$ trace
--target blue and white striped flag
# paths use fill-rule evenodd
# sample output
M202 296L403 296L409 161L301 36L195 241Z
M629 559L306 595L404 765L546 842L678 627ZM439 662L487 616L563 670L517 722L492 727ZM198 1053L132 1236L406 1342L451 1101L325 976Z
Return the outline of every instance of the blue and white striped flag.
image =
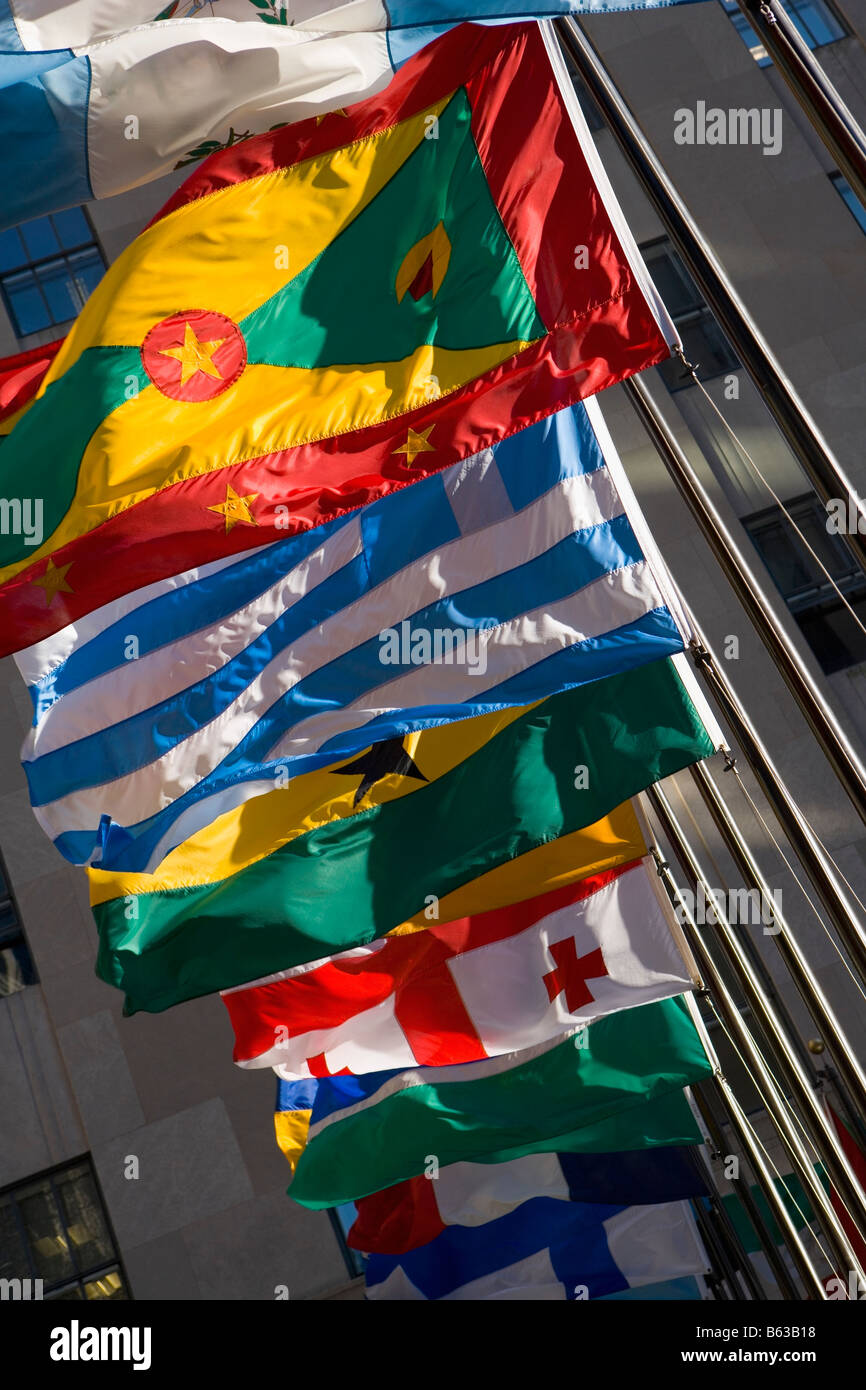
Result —
M330 524L159 582L95 611L15 657L33 698L35 720L22 754L35 815L69 860L149 872L177 844L227 810L293 776L359 753L371 744L443 723L525 704L683 650L685 624L630 492L596 401L589 401Z
M387 6L380 0L219 0L174 0L0 0L0 174L4 191L1 227L130 189L253 135L362 100L385 87L402 63L440 33L462 20L499 21L511 18L658 7L677 0L537 0L528 6L515 0L394 0Z
M711 1268L688 1201L626 1207L564 1202L545 1196L525 1201L504 1216L480 1226L453 1225L432 1242L400 1256L370 1255L366 1268L367 1298L388 1301L447 1300L587 1300L679 1277L706 1273Z

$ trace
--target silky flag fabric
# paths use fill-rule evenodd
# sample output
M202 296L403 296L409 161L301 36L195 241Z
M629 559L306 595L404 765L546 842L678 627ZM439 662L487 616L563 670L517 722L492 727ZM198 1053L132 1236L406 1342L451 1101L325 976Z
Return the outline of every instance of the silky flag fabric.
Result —
M6 224L134 187L255 134L354 102L383 88L409 56L454 22L656 7L672 0L538 0L527 7L512 0L409 0L402 4L375 3L313 6L292 0L215 0L204 6L193 0L176 0L159 10L158 0L81 0L0 0L0 124Z
M541 1153L499 1164L458 1162L438 1170L433 1177L418 1176L357 1201L357 1216L347 1236L348 1246L367 1253L398 1255L431 1243L449 1226L476 1227L498 1219L532 1198L559 1199L564 1201L613 1205L655 1204L708 1195L707 1185L688 1148L665 1147L647 1151L598 1154Z
M272 1066L284 1077L367 1072L414 1065L449 1065L517 1051L572 1029L576 1023L692 989L694 983L672 936L673 915L662 895L652 861L636 860L507 907L449 923L432 922L425 932L382 939L371 946L290 970L223 995L236 1035L235 1060L246 1066Z
M534 861L507 874L498 899L489 897L489 874L597 821L643 787L713 752L713 743L669 660L554 696L537 705L445 726L417 735L406 760L400 748L375 745L368 758L296 779L227 813L172 852L152 875L90 869L91 899L101 938L97 969L102 978L126 990L126 1010L158 1011L185 999L227 988L370 942L411 922L428 927L435 902L444 921L520 900L539 888ZM357 790L383 777L383 799L370 807L357 800Z
M0 535L0 625L7 652L25 647L124 595L192 568L325 524L443 468L668 356L677 339L613 197L552 38L536 24L459 27L424 48L378 98L245 142L208 159L112 266L91 295L32 402L0 449L0 495L13 499L23 487L43 504L44 540L34 549L19 535ZM574 255L577 225L589 258Z
M25 351L5 359L0 359L0 444L11 431L35 396L44 377L62 343L61 339L52 343Z
M450 1226L429 1245L401 1256L371 1255L365 1267L367 1298L386 1301L519 1299L524 1300L586 1300L680 1276L709 1272L710 1264L688 1201L626 1207L576 1203L567 1205L547 1197L536 1197L494 1221L477 1227Z
M595 1125L622 1122L624 1134L645 1119L645 1105L675 1093L683 1104L682 1088L711 1072L696 1032L680 1000L671 999L600 1018L575 1034L522 1052L464 1065L318 1079L307 1143L298 1160L290 1193L302 1205L317 1208L353 1201L423 1172L429 1155L435 1155L440 1167L496 1154L508 1159L543 1151L608 1151L627 1147L608 1132L600 1145ZM672 1132L663 1143L695 1142ZM637 1147L652 1147L642 1132Z
M596 402L564 410L472 457L338 521L254 551L232 563L215 562L114 602L17 655L36 710L22 754L36 816L65 857L148 869L198 826L281 779L360 753L370 744L447 721L518 705L681 650L683 643L664 569L637 539L641 521Z

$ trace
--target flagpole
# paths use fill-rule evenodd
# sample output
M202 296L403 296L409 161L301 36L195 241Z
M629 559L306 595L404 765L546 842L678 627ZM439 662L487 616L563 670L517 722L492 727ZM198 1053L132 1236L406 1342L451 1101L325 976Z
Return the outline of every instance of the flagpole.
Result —
M756 730L719 664L715 661L691 612L688 617L698 639L690 645L695 665L714 696L772 808L811 881L830 920L861 975L866 981L866 934L861 919L812 830L789 791ZM656 409L644 383L635 378L625 384L631 401L669 472L698 520L718 561L771 655L770 642L790 643L776 627L771 610L763 611L754 596L760 585L746 564L734 565L731 552L736 553L736 542L722 521L677 442ZM832 740L832 726L824 726L822 712L826 710L833 725L836 720L818 692L810 690L807 676L801 684L797 670L803 663L795 651L795 662L780 671L790 673L789 690L796 688L807 698L814 693L815 702L808 701L814 720L807 721L813 729L820 723L826 736L821 745L826 751ZM854 800L855 782L859 782L862 765L843 734L833 766L838 775L850 771L843 784L862 816L866 802L859 796Z
M682 926L717 1010L747 1060L763 1102L818 1216L839 1272L853 1270L866 1279L857 1256L813 1166L813 1160L790 1113L785 1096L765 1062L705 942L685 904L680 899ZM808 1135L830 1178L859 1228L866 1229L866 1199L834 1135L827 1134L831 1127L801 1066L789 1051L782 1031L743 965L742 953L726 951L726 958L735 971L747 1004L751 1007L771 1045L774 1058L804 1116L809 1116ZM648 798L693 892L701 883L705 892L708 886L663 791L658 785L648 788ZM730 945L725 917L717 912L719 935Z
M803 660L787 633L776 621L761 583L677 440L658 411L644 382L635 376L622 384L678 491L694 517L705 540L802 713L862 821L866 822L866 769L830 707L815 684Z
M698 1199L690 1199L690 1206L700 1234L702 1243L712 1268L712 1273L704 1276L709 1282L714 1281L719 1291L716 1297L728 1301L745 1301L742 1287L737 1277L735 1268L718 1230L709 1218L709 1214Z
M773 1173L755 1137L746 1114L723 1074L711 1040L693 995L687 994L683 998L709 1060L714 1069L713 1082L714 1088L740 1146L747 1157L804 1285L807 1299L825 1301L828 1297L823 1281L810 1256L776 1185ZM676 889L667 869L660 867L659 871L666 883L669 892L676 894Z
M598 107L620 149L752 381L770 411L781 432L824 504L843 498L859 517L866 534L866 508L734 287L663 168L584 30L571 17L554 20L558 38ZM841 536L861 570L866 571L866 535L857 530Z
M735 1276L737 1283L747 1290L750 1298L755 1301L765 1301L767 1297L732 1221L721 1199L715 1184L709 1161L704 1155L700 1159L696 1151L692 1151L691 1160L709 1186L707 1219L725 1253L726 1260ZM692 1201L693 1206L700 1206L702 1199L695 1197Z
M783 913L774 906L772 939L779 951L807 1009L817 1024L859 1112L866 1115L866 1078L855 1051L819 982L813 973ZM758 892L762 903L774 902L772 892L706 765L696 764L689 770L710 815L747 886ZM747 949L741 923L737 932L743 949Z
M800 1301L802 1296L792 1279L752 1194L749 1183L738 1173L728 1179L754 1230L781 1293L790 1301ZM704 1093L704 1083L689 1088L709 1137L711 1148L708 1166L712 1175L712 1161L726 1159L724 1136L709 1099L709 1095ZM766 1294L762 1288L760 1297L766 1298ZM748 1158L750 1152L741 1144Z
M866 205L866 135L824 69L807 46L792 20L778 0L737 0L739 7L763 43L797 102L860 201Z

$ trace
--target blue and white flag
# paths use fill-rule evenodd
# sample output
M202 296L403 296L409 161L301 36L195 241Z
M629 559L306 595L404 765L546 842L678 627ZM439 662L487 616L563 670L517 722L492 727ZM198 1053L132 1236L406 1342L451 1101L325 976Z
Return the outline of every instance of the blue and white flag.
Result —
M663 566L642 521L596 402L591 400L332 523L146 587L95 611L15 656L34 702L34 721L22 754L35 814L65 858L135 871L151 871L172 848L228 810L297 774L326 766L381 741L451 721L523 705L681 651L686 630Z
M351 0L334 6L333 0L179 0L165 5L153 0L0 0L0 167L4 192L1 227L133 188L253 135L362 100L383 88L403 62L441 32L462 20L499 21L515 18L655 7L677 0L538 0L528 6L515 0L407 0Z
M367 1298L391 1301L444 1300L587 1300L684 1276L707 1273L711 1267L689 1204L685 1201L628 1207L562 1202L546 1196L528 1200L504 1216L481 1226L451 1226L429 1244L398 1257L372 1254L366 1265Z

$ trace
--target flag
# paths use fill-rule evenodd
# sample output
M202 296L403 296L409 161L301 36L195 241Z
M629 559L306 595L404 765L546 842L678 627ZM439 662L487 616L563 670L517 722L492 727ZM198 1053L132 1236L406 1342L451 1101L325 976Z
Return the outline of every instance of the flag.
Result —
M824 1105L838 1137L839 1143L862 1189L866 1192L866 1154L845 1123L825 1095ZM866 1269L866 1234L856 1224L835 1188L831 1185L829 1191L830 1199L838 1219L861 1265Z
M641 521L596 402L566 409L470 458L327 525L172 578L111 603L17 655L34 704L34 723L21 752L35 814L67 859L147 869L183 838L180 823L201 825L280 778L308 771L415 729L518 705L681 650L683 641L663 565L654 559L651 540L638 541Z
M357 1200L357 1216L347 1235L348 1246L369 1253L399 1255L429 1244L450 1226L475 1227L497 1220L531 1198L557 1199L575 1203L631 1206L663 1203L707 1195L707 1186L689 1148L665 1147L647 1151L612 1153L540 1153L498 1164L458 1162Z
M5 359L0 359L0 444L19 420L34 398L45 375L62 343L61 339L46 345L30 349Z
M526 1300L586 1300L680 1276L709 1272L711 1266L688 1201L626 1207L578 1203L566 1204L544 1196L527 1200L506 1215L479 1227L450 1226L430 1244L400 1256L370 1255L365 1270L368 1298L388 1301L521 1299Z
M640 1127L647 1102L675 1093L683 1104L682 1088L711 1073L696 1031L679 999L644 1005L594 1021L575 1034L519 1052L465 1065L325 1078L318 1081L306 1145L298 1160L290 1195L303 1205L317 1209L354 1200L422 1173L431 1155L440 1167L497 1153L512 1159L532 1152L614 1150L627 1147L622 1138L630 1135L632 1147L653 1147ZM685 1137L669 1127L664 1144L695 1142L691 1120ZM592 1127L602 1122L622 1122L620 1136L612 1142L617 1124L600 1139Z
M236 1033L235 1060L246 1066L273 1066L284 1077L367 1072L416 1065L438 1066L471 1061L523 1049L574 1028L576 1023L692 989L694 980L674 940L675 920L651 860L638 858L511 905L447 923L432 922L424 932L378 940L370 946L289 970L222 995Z
M618 1160L633 1152L640 1161L658 1149L668 1154L702 1139L685 1096L681 1091L674 1090L584 1126L567 1134L528 1143L519 1149L491 1150L475 1157L473 1164L497 1166L527 1156L558 1151L567 1152L585 1163L585 1192L575 1191L575 1200L588 1200L601 1170L615 1154ZM276 1141L293 1174L308 1142L310 1125L319 1085L328 1083L314 1077L290 1081L277 1077L277 1093L274 1117ZM620 1193L623 1186L613 1186L615 1174L610 1178L611 1190ZM366 1196L355 1200L356 1211L367 1200ZM402 1188L402 1180L385 1191ZM640 1163L635 1165L635 1176L640 1172ZM458 1166L461 1161L456 1159L449 1167ZM376 1193L368 1195L371 1202L376 1199Z
M158 0L110 0L95 4L1 0L0 5L0 124L4 137L1 162L8 225L53 210L124 191L232 145L247 136L353 103L385 86L410 55L456 21L592 12L594 0L537 0L529 7L507 0L443 1L314 7L289 0L217 0L206 6L183 0L159 8ZM605 10L652 8L673 0L607 0Z
M442 36L405 65L386 91L346 110L242 142L205 162L111 267L89 299L31 403L0 449L0 496L40 498L45 535L37 547L20 534L0 534L0 619L5 653L31 644L128 593L188 570L344 517L668 356L677 339L608 186L552 38L532 23L504 27L462 26Z
M420 734L405 758L401 746L374 745L368 758L298 778L227 813L173 851L152 875L90 869L91 899L101 939L96 972L125 991L127 1011L158 1011L190 997L222 990L383 937L412 920L452 920L478 909L455 895L506 863L594 823L637 790L713 752L713 744L673 665L666 660L557 695L538 705L460 722ZM527 897L541 885L517 869L506 890L505 903ZM367 806L354 795L363 784L387 778L378 804ZM505 905L482 897L484 907Z

